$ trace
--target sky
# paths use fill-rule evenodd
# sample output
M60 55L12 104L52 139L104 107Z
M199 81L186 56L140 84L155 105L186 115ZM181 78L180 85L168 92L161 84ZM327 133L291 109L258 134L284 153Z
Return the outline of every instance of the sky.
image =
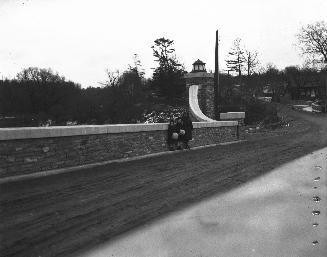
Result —
M327 21L327 0L210 0L167 0L163 1L153 0L13 0L0 0L0 78L14 78L16 74L24 68L30 67L49 68L84 87L99 86L98 82L107 80L105 70L125 70L133 61L133 55L137 53L148 78L152 75L152 68L156 67L151 47L155 39L162 37L174 40L177 57L185 66L189 72L192 68L192 64L197 58L205 62L208 70L214 70L215 32L218 28L220 37L219 60L221 69L225 69L225 60L234 40L239 37L246 49L258 51L261 64L272 63L281 69L291 65L303 65L304 59L300 54L295 35L302 26L321 20Z

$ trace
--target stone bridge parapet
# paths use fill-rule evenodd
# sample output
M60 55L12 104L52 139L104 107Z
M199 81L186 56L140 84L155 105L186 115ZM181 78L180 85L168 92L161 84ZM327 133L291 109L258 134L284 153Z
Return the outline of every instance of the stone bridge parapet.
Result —
M164 123L158 123L154 124L128 124L106 125L90 125L55 127L0 128L0 180L4 178L27 175L51 170L104 162L168 151L168 148L166 143L168 124ZM238 121L215 121L213 122L194 122L193 139L190 143L191 147L210 145L226 142L235 141L243 137L239 134Z

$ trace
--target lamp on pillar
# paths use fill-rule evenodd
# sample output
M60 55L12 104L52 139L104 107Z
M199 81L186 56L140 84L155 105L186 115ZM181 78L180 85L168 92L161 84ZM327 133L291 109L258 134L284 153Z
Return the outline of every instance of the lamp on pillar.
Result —
M191 72L193 73L198 72L206 72L205 63L198 59L198 60L193 63L193 68Z

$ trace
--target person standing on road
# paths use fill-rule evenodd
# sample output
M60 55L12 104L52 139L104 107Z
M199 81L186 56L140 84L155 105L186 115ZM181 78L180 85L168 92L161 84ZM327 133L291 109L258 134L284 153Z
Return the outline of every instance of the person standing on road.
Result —
M183 148L182 149L184 139L185 131L183 128L183 122L181 118L182 117L178 117L176 121L176 130L178 134L178 138L177 149L182 150Z
M177 130L175 121L172 119L170 119L168 127L168 133L167 142L169 149L169 150L173 151L176 150L178 141L178 136L179 138L178 132Z
M183 127L182 127L185 132L184 137L183 135L182 139L184 146L184 148L189 149L190 149L190 147L188 143L191 139L192 141L192 135L193 125L188 113L189 112L185 112L184 114L183 112L182 121Z

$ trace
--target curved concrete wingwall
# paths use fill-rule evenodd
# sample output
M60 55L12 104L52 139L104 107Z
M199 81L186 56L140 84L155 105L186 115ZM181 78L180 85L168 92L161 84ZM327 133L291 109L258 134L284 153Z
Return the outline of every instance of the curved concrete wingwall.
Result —
M201 111L198 100L198 96L199 86L197 85L193 85L189 87L189 105L190 111L192 116L195 121L200 121L213 122L216 121L208 117Z

